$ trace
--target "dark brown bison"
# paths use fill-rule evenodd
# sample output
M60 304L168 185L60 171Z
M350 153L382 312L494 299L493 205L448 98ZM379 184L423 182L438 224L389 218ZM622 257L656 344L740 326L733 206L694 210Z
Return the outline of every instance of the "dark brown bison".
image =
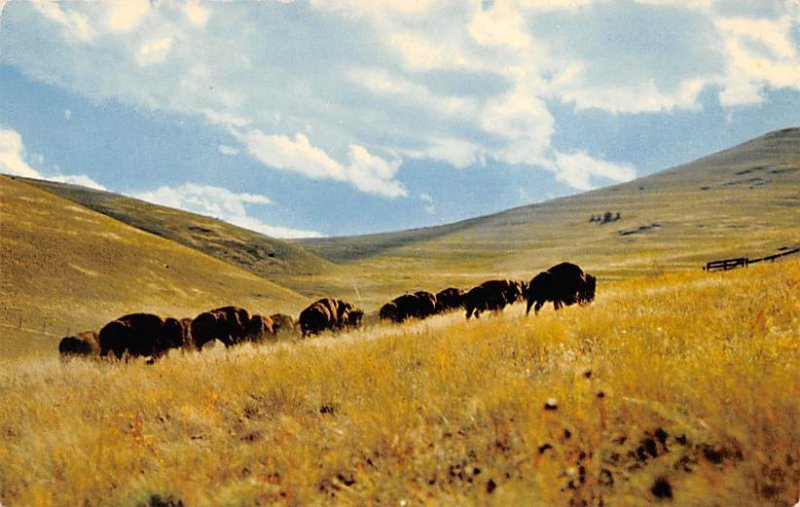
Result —
M273 330L275 334L292 334L296 332L297 328L297 323L293 317L289 315L280 313L270 315L270 318L273 322Z
M228 347L247 341L257 341L265 336L273 334L273 326L270 318L258 315L254 316L246 309L234 306L227 306L214 309L200 314L193 319L190 328L190 332L193 344L199 350L207 343L216 339Z
M390 320L394 322L398 322L398 309L397 305L394 300L385 304L380 308L379 312L379 316L380 320Z
M430 292L424 291L418 291L399 296L383 306L379 311L379 315L381 319L400 323L410 318L424 319L436 313L436 296Z
M468 319L474 315L477 319L482 311L491 311L500 312L508 305L512 304L522 299L525 286L522 282L511 280L489 280L470 290L464 297L464 305L466 309L466 318Z
M463 290L456 288L448 288L441 291L436 294L436 313L442 313L464 307L464 299L465 293Z
M596 288L596 277L584 272L579 266L571 263L565 262L554 266L545 271L538 274L530 281L526 290L525 297L527 303L526 314L527 316L533 306L535 315L547 301L552 301L555 310L577 303L583 305L589 304L594 300Z
M62 357L97 355L100 350L97 333L93 331L84 331L72 336L67 336L61 339L59 343L59 352Z
M171 317L166 318L156 315L144 313L128 314L110 322L103 327L99 334L100 355L106 357L111 351L119 360L126 351L131 357L150 357L154 360L166 353L170 349L183 347L185 333L179 321Z
M326 330L335 330L347 327L358 327L361 323L363 316L363 311L354 307L352 304L341 300L329 298L323 298L311 304L300 313L299 320L302 336L306 336L320 333Z

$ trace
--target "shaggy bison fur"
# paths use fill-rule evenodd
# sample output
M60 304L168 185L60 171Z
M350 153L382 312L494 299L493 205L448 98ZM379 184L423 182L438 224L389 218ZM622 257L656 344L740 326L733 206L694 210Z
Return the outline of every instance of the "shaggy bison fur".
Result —
M131 357L150 357L155 360L170 349L183 347L185 333L179 321L173 318L144 313L126 315L108 323L101 330L99 334L100 355L106 357L110 352L120 359L126 351Z
M248 341L257 341L274 333L272 320L268 317L259 315L253 315L246 309L234 306L227 306L214 309L200 314L193 319L190 328L191 339L195 347L199 350L207 343L216 339L220 341L227 347Z
M436 313L442 313L464 307L464 300L465 292L460 289L451 287L438 292L435 297L436 299Z
M97 355L100 349L98 341L98 334L93 331L84 331L72 336L67 336L61 339L59 343L59 352L62 357L86 356Z
M336 330L348 327L359 327L364 314L362 310L356 308L351 304L341 300L329 298L323 298L311 304L300 313L299 320L301 331L304 337L309 335L321 333L326 330Z
M474 315L477 319L483 311L493 311L498 312L503 310L506 306L514 303L522 298L525 287L523 283L518 281L505 279L507 280L489 280L470 290L464 297L464 305L466 309L466 318L468 319Z
M552 267L547 270L536 275L530 282L525 292L525 298L527 302L526 315L530 312L532 306L536 315L546 302L552 302L555 310L577 303L584 305L591 303L594 299L596 288L596 278L582 270L579 266L567 262L563 262Z
M436 296L430 292L424 291L416 291L416 292L399 296L383 306L379 311L379 315L381 319L400 323L410 318L424 319L436 313Z

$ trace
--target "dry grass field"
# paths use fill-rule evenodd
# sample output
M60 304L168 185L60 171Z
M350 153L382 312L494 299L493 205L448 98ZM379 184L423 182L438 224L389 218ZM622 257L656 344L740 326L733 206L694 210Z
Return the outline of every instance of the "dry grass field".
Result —
M98 329L106 322L126 313L145 311L192 317L209 308L234 303L267 313L278 311L295 311L305 305L306 297L240 268L163 238L130 226L16 179L0 175L0 356L10 358L36 354L50 355L57 350L58 339L70 330Z
M466 322L459 313L401 326L373 325L348 334L224 351L171 355L151 367L139 362L114 364L91 360L61 361L54 355L0 363L0 502L5 505L154 505L182 501L183 505L352 504L636 505L671 500L674 505L792 505L800 494L800 261L788 260L725 273L684 272L601 283L594 305L569 308L555 314L549 305L536 317L524 317L521 304L507 309L504 314Z

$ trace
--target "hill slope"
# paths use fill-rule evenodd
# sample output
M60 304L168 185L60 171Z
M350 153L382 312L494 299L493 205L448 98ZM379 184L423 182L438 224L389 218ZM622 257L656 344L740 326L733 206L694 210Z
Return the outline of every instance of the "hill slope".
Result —
M0 354L7 356L34 350L52 350L57 337L70 330L95 329L114 317L133 311L161 312L183 317L223 304L238 304L261 312L296 311L305 303L306 298L246 271L176 243L145 232L46 192L15 178L1 176L0 181L0 288Z
M108 192L104 192L73 185L40 180L24 179L27 183L137 228L165 238L242 268L263 277L286 274L308 275L331 271L336 268L331 263L305 251L302 247L218 220L205 216L185 211L153 204L136 199Z
M332 260L391 272L445 274L437 284L466 282L495 273L526 276L564 259L572 259L605 276L625 276L679 269L697 269L707 260L732 256L757 256L774 252L781 247L798 245L800 237L800 128L773 132L711 156L627 183L444 226L392 233L353 237L302 240L301 244L322 256ZM620 219L606 223L589 220L606 213L620 214ZM431 280L429 275L419 281Z

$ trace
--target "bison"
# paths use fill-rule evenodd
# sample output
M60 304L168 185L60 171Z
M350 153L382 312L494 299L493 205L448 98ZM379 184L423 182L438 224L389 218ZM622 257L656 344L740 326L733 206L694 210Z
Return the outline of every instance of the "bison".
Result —
M76 356L86 356L98 354L100 349L99 345L97 332L91 331L84 331L72 336L67 336L61 339L59 343L59 353L65 358Z
M228 347L247 341L255 341L267 335L273 334L273 325L270 318L258 315L254 316L246 309L234 306L227 306L214 309L200 314L193 319L190 328L190 332L193 344L198 351L207 343L216 339Z
M436 313L442 313L464 307L464 300L465 292L460 289L451 287L438 292L435 296L436 300Z
M379 311L379 315L381 319L400 323L410 318L424 319L436 313L436 296L430 292L424 291L418 291L399 296L383 306Z
M310 305L301 312L298 319L303 337L313 334L317 334L327 330L334 330L346 327L358 327L361 323L363 316L363 311L354 307L352 304L341 300L329 298L323 298Z
M555 310L577 303L581 305L589 304L594 300L596 288L596 278L582 270L579 266L567 262L563 262L552 267L547 270L536 275L530 282L525 292L525 298L527 302L526 314L527 316L533 306L535 315L547 301L552 301Z
M489 280L470 290L464 297L464 305L466 309L466 318L468 319L474 315L477 319L482 311L493 311L498 312L503 310L506 306L514 303L522 298L525 287L523 283L515 280Z
M293 317L289 315L280 313L276 313L269 316L273 323L273 332L276 334L292 334L296 332L297 328L297 323Z
M183 347L185 334L180 322L174 318L145 313L136 313L126 315L108 323L101 330L99 334L100 355L104 357L111 352L120 360L126 351L131 357L148 356L154 360L166 353L170 349Z

